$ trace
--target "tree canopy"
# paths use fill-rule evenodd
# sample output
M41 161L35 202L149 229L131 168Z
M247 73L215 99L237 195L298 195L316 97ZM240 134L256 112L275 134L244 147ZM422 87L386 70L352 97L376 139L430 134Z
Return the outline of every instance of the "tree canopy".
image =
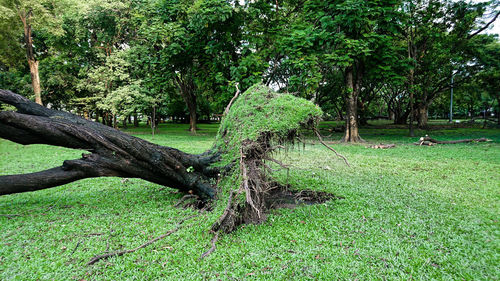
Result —
M500 15L497 1L476 2L445 0L397 0L375 1L347 0L321 1L271 1L179 0L75 1L37 1L1 0L0 6L0 52L0 87L15 91L51 107L75 111L82 115L115 127L125 120L147 118L153 129L160 118L190 123L191 130L195 133L197 120L218 119L236 90L236 84L243 91L260 81L280 92L289 92L313 101L323 109L325 118L346 120L344 141L362 141L356 128L370 118L385 116L398 124L406 124L414 118L420 127L426 127L428 116L447 116L445 104L453 75L455 91L464 102L457 113L464 117L479 115L482 110L498 111L496 50L499 43L497 36L484 34ZM485 103L469 103L465 106L467 100L477 100L474 96L481 96Z

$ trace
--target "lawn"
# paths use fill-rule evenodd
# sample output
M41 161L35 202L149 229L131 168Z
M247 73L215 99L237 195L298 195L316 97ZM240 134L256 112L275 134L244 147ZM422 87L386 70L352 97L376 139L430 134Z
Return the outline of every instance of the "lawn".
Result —
M282 153L279 158L292 166L289 172L281 171L276 177L298 189L311 189L330 192L342 198L321 204L274 211L263 225L247 225L230 234L219 237L216 251L201 261L199 256L208 249L213 235L207 230L215 218L212 214L174 207L182 195L171 189L136 179L101 178L85 180L46 190L0 197L0 280L212 280L254 280L373 280L500 280L500 130L492 129L448 127L427 132L417 131L418 136L428 134L439 140L484 137L491 138L494 142L445 145L422 147L409 145L419 138L409 138L405 129L394 127L386 129L371 126L361 129L362 137L372 143L396 143L397 147L389 150L371 149L361 145L331 144L350 160L350 168L322 146L310 144ZM23 146L0 139L0 175L33 172L61 165L62 160L80 158L81 151L41 145ZM199 124L202 130L195 136L188 134L186 125L161 124L158 134L152 139L149 128L127 129L130 133L162 145L171 146L192 153L199 153L211 147L217 128L217 124ZM178 220L193 215L199 215L186 221L178 232L136 252L102 261L90 266L85 264L94 256L109 251L133 248L176 227ZM326 122L322 124L324 135L336 123ZM341 134L335 133L328 140L340 140Z

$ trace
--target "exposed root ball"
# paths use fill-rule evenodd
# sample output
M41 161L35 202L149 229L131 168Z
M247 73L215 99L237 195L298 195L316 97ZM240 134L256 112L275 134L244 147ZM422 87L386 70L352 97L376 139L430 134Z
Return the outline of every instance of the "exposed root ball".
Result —
M274 208L287 207L301 203L323 202L332 196L311 191L298 193L294 193L287 188L276 183L272 178L273 171L264 161L279 163L283 167L287 167L271 157L275 149L291 144L298 138L299 129L305 127L313 127L322 115L321 110L309 101L286 94L278 94L261 84L252 87L238 97L222 121L216 143L216 149L222 152L222 163L227 165L234 162L232 169L224 175L218 186L217 202L228 198L227 203L220 217L212 226L213 231L232 232L238 225L250 223L260 223L265 221L269 210ZM303 196L306 194L310 195L308 200Z

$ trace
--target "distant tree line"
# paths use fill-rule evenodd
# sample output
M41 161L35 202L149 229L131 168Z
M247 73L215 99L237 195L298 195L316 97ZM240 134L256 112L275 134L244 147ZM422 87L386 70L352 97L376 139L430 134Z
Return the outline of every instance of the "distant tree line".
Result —
M159 118L173 118L189 122L191 131L196 132L197 121L219 116L236 91L236 83L242 91L260 81L276 89L312 100L328 114L325 118L345 120L344 141L354 142L361 141L357 128L371 118L389 118L396 124L412 124L414 119L419 127L426 127L429 117L448 117L451 87L454 91L454 113L465 119L500 111L500 44L497 36L483 34L500 17L499 1L480 2L441 0L289 0L281 1L171 0L59 0L0 0L0 88L18 92L48 107L67 110L112 126L149 120L153 128Z

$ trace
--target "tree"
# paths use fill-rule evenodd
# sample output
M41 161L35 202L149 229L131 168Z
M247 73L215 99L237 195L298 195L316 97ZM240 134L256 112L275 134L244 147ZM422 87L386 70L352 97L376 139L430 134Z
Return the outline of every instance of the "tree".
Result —
M471 44L473 38L485 27L492 23L481 24L480 20L489 6L494 6L494 1L475 4L464 1L451 1L433 0L429 1L419 0L409 0L404 2L403 7L406 16L403 22L403 35L408 46L408 56L413 62L413 67L408 71L409 91L414 98L410 98L410 103L414 103L418 124L421 128L427 125L429 107L438 96L450 89L450 82L452 73L457 74L465 79L469 77L472 57L469 50L474 48ZM456 85L467 80L455 80ZM494 12L494 18L498 17L500 12ZM410 119L414 115L410 114Z
M478 63L481 67L481 71L476 74L479 85L488 100L490 105L492 106L496 103L497 124L500 124L500 47L500 42L498 41L498 37L488 36L482 36L477 39L479 47L475 49L477 53L476 55Z
M320 109L309 101L286 94L278 94L261 84L257 84L246 91L234 102L229 112L222 122L213 149L198 155L188 154L173 148L160 146L129 135L104 125L81 118L66 112L52 110L36 104L21 96L5 90L0 90L0 101L16 107L18 112L0 111L0 137L25 145L34 144L46 144L90 151L79 159L64 161L62 166L39 172L21 175L0 176L0 195L37 190L60 185L85 178L111 176L140 178L177 189L183 192L196 194L205 204L217 199L217 206L228 206L224 209L219 209L221 216L213 225L213 231L231 231L239 224L247 222L261 222L266 218L265 212L272 203L272 198L286 190L273 182L271 174L272 170L266 162L281 163L271 158L271 153L285 143L292 142L296 139L300 127L308 127L315 126L322 113Z
M113 51L110 55L105 57L105 63L90 70L87 75L87 79L82 81L79 88L83 88L91 92L96 99L97 108L105 112L110 112L113 120L113 127L117 128L117 117L125 119L140 107L141 103L139 102L145 99L141 96L144 92L140 90L142 81L131 77L132 67L129 58L130 54L130 50L122 50L118 51Z
M35 28L56 34L62 32L59 19L56 15L59 11L61 2L30 0L2 0L0 3L0 18L10 20L16 16L21 20L24 38L23 42L30 71L33 91L35 96L35 100L38 104L42 104L40 79L39 74L39 67L38 52L42 51L37 49L33 39L33 28ZM18 24L12 29L17 31Z
M346 142L358 142L363 141L359 134L358 127L358 109L359 99L362 89L368 85L363 85L364 78L367 72L367 66L371 65L370 60L381 60L387 56L392 49L391 37L398 18L397 6L400 1L357 1L353 0L341 1L318 1L312 0L304 2L304 9L302 17L297 21L290 35L289 41L296 42L291 46L299 46L296 51L289 52L295 57L295 65L299 66L303 65L312 70L307 82L319 84L323 87L332 82L321 78L329 71L321 71L327 66L343 74L344 88L343 86L344 106L346 114L345 134L342 140Z
M237 51L240 44L241 24L239 15L229 2L222 0L187 1L169 0L164 0L144 5L140 18L141 26L138 32L138 37L132 42L132 46L147 49L151 56L151 61L157 71L151 74L164 82L175 86L177 93L181 96L185 103L189 113L190 131L196 132L197 112L200 106L199 99L206 99L211 98L217 102L227 99L234 93L234 86L230 85L232 70L239 59Z

